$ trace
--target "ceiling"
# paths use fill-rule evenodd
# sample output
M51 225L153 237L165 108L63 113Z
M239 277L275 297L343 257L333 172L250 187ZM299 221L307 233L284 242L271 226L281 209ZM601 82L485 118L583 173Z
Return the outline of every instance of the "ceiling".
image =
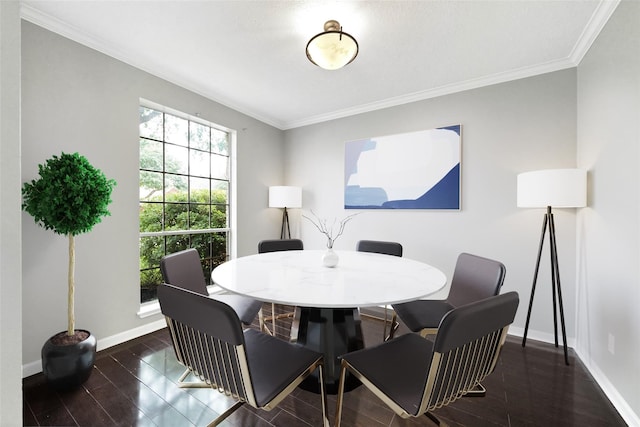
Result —
M277 1L184 1L22 0L21 15L25 19L281 129L288 129L460 91L577 66L617 5L617 0L590 0L430 1ZM325 20L336 19L359 43L360 51L355 61L338 71L325 71L306 59L305 46L310 38L322 30Z

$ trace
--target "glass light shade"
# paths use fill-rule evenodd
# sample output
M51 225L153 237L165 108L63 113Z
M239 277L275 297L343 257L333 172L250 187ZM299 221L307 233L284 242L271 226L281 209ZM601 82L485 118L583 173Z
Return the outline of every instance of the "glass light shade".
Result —
M549 169L522 173L517 176L517 207L538 208L551 206L557 208L573 208L586 206L587 192L587 181L586 170L578 169Z
M353 61L357 55L359 49L357 41L349 34L342 32L340 25L337 21L331 20L326 22L324 27L325 31L313 37L308 43L306 49L306 55L311 62L324 69L331 70L336 70L343 67Z
M302 207L301 201L302 197L302 191L301 187L291 186L269 186L269 207L282 208L298 208Z

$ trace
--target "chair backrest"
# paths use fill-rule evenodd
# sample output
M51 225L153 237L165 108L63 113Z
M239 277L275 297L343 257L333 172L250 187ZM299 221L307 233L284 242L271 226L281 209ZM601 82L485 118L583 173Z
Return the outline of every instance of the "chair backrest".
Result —
M501 348L504 343L509 325L513 322L519 302L519 298L517 292L510 292L491 297L455 308L444 316L439 326L433 349L433 354L419 413L430 411L448 404L461 397L480 383L494 370Z
M263 240L258 243L258 252L261 253L294 250L304 250L303 241L299 239L274 239L272 240Z
M363 252L368 252L391 255L394 256L402 257L403 253L403 248L401 244L396 242L383 241L365 240L361 240L357 242L356 251Z
M461 253L457 260L453 275L449 294L447 298L448 302L455 307L486 298L499 294L506 272L506 268L501 262L466 253Z
M162 258L160 262L160 267L163 279L165 283L189 290L204 295L208 295L206 283L199 255L196 249L193 248L167 255Z
M185 366L195 375L214 388L241 401L245 401L256 407L245 350L245 343L241 323L235 311L225 303L185 289L168 284L163 284L158 287L158 297L162 313L165 316L178 361Z

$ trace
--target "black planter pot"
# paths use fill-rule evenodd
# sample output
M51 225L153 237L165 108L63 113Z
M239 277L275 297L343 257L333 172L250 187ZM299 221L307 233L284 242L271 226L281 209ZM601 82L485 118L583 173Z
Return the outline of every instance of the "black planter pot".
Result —
M84 340L75 344L61 345L56 345L51 340L60 334L54 335L46 341L42 349L42 361L43 373L49 384L54 388L60 390L67 390L75 388L81 385L88 379L92 372L96 354L96 338L90 332L82 330L75 331L86 332L89 336Z

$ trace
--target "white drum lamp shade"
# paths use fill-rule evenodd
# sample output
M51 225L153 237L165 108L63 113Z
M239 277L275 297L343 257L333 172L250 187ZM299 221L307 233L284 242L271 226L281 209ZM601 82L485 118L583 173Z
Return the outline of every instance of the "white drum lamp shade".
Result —
M293 186L269 186L269 207L278 208L302 208L302 191L301 187Z
M578 169L549 169L522 173L517 176L517 206L524 208L541 208L550 206L556 208L572 208L585 207L587 200L587 179L586 170Z

